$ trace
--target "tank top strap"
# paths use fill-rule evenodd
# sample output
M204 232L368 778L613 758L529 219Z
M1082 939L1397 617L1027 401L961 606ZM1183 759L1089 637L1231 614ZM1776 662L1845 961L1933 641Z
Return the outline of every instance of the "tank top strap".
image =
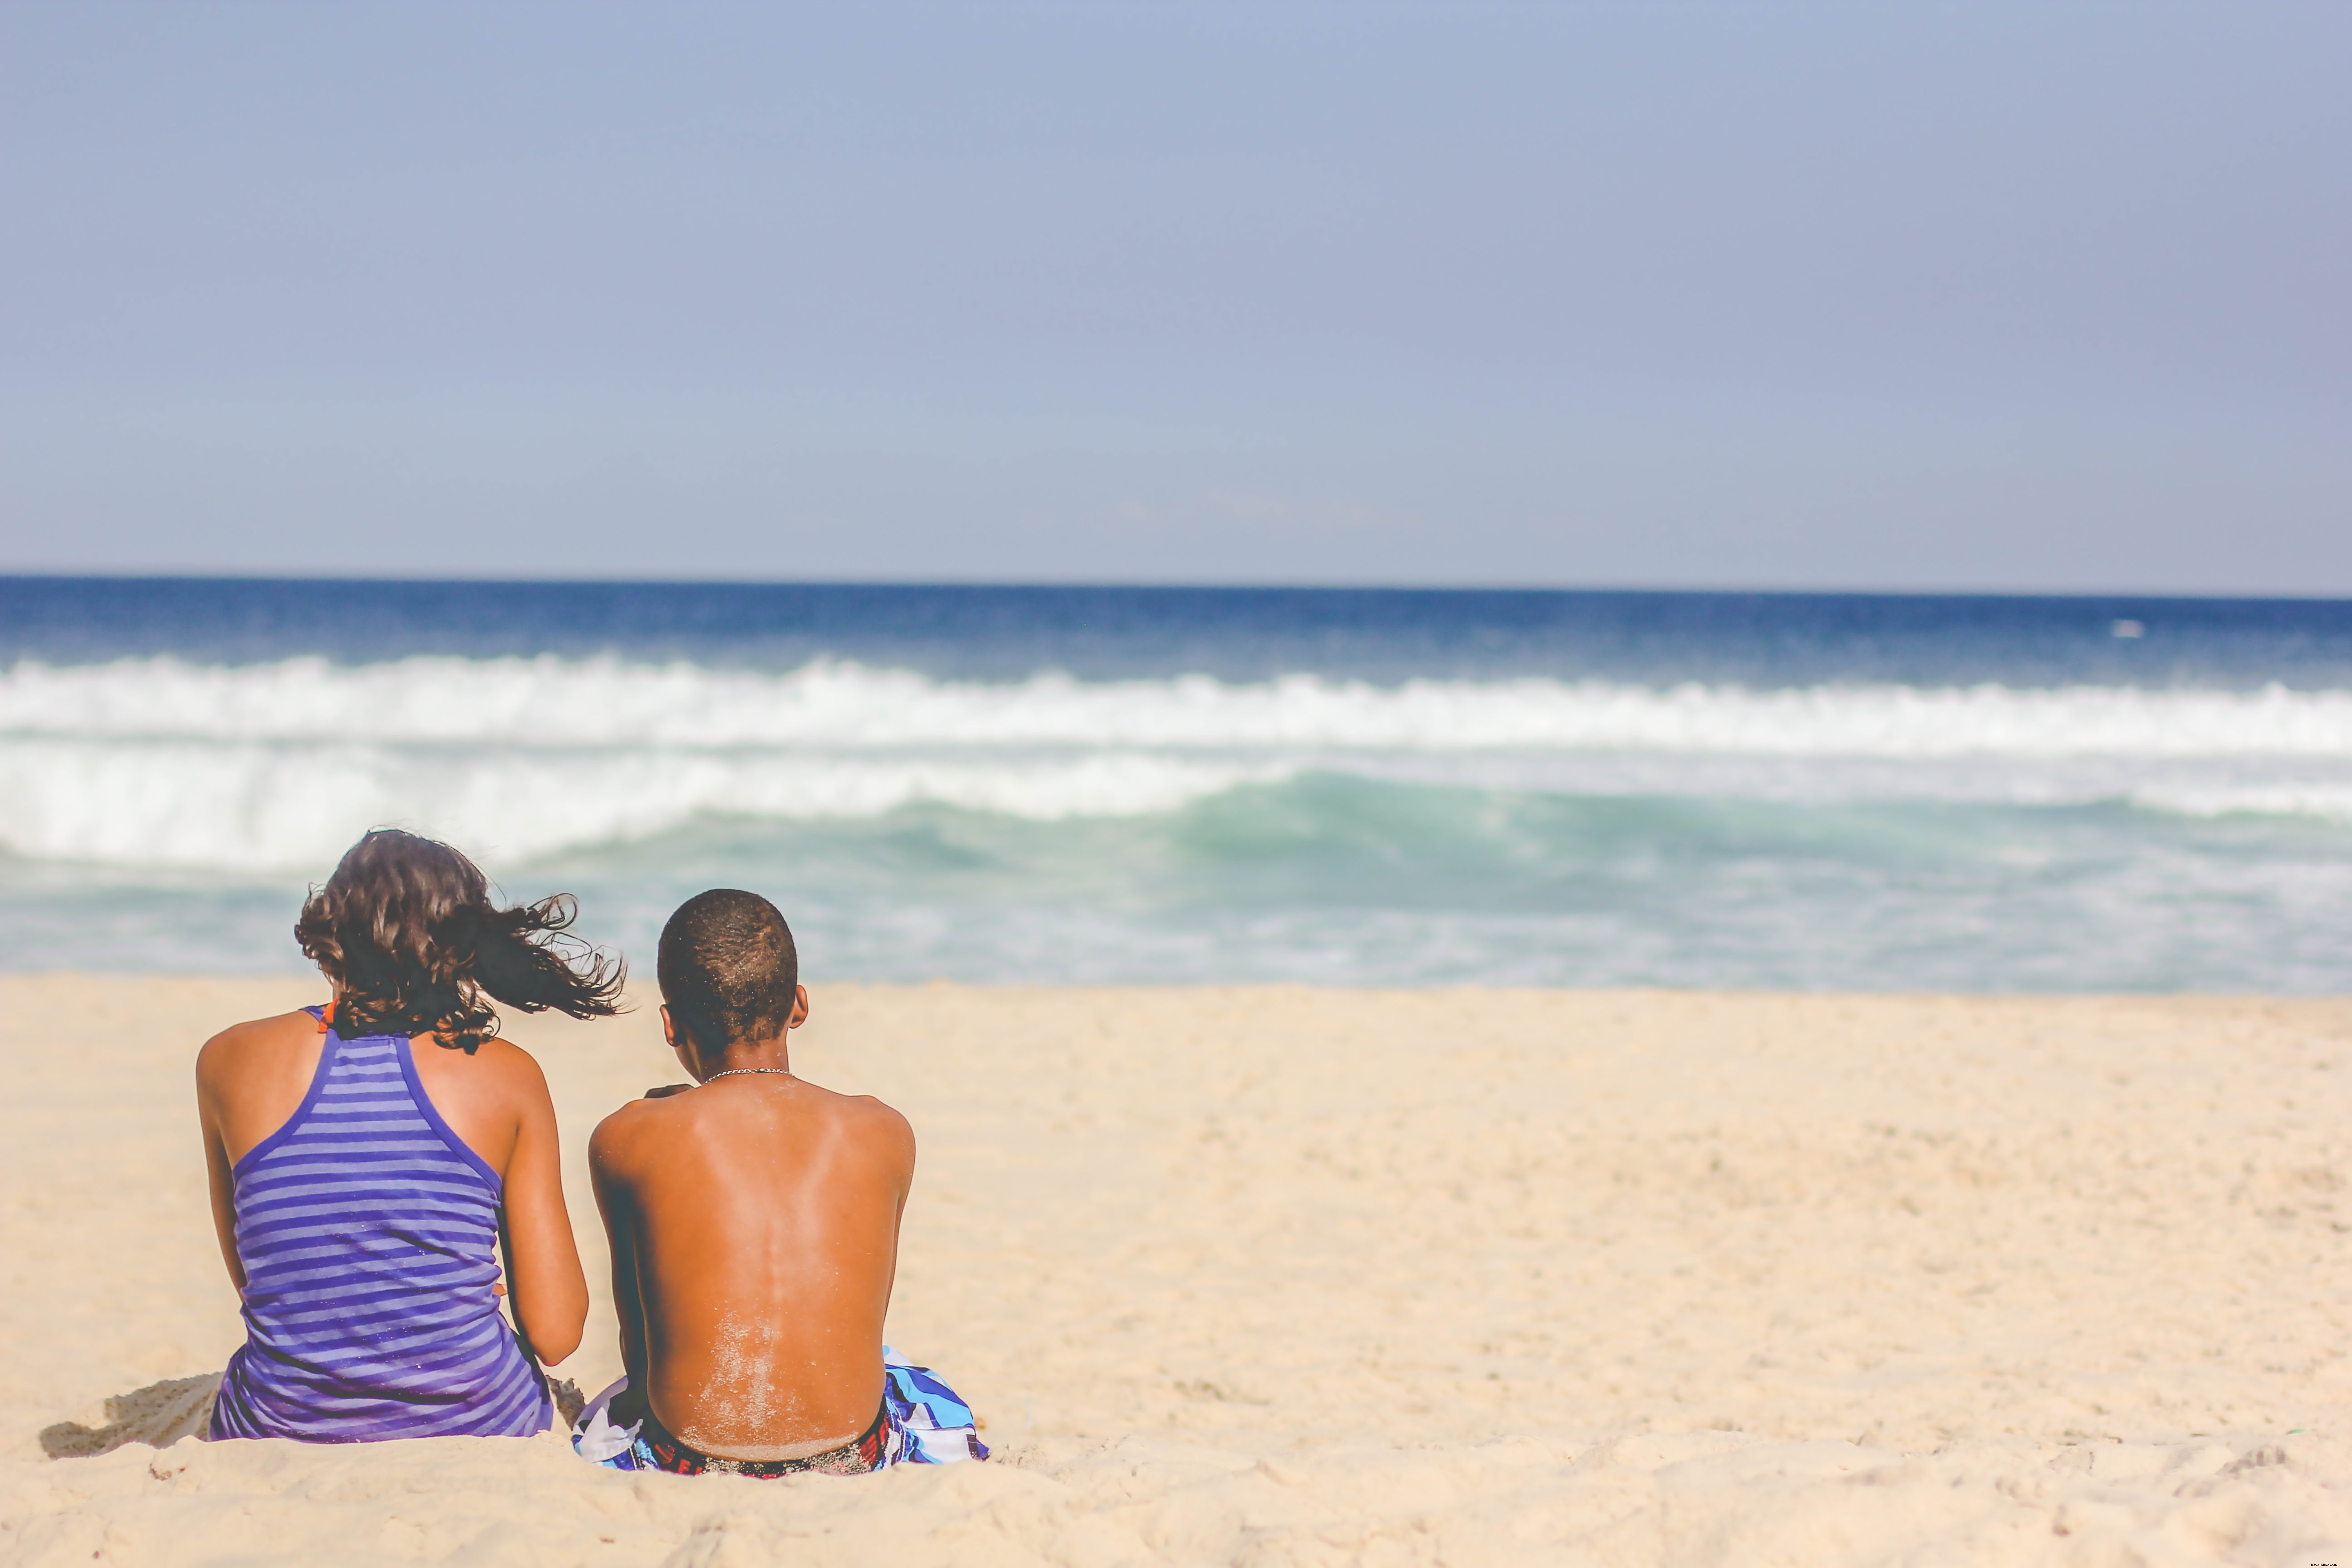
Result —
M295 1137L314 1113L337 1072L340 1038L325 1020L325 1014L331 1009L331 1003L327 1008L310 1007L302 1008L319 1020L319 1032L327 1035L305 1095L287 1120L233 1164L231 1171L233 1183L249 1167Z
M499 1173L468 1144L446 1120L426 1091L415 1067L415 1040L431 1037L393 1036L387 1037L415 1111L455 1156L486 1185L495 1204L503 1204L503 1179Z

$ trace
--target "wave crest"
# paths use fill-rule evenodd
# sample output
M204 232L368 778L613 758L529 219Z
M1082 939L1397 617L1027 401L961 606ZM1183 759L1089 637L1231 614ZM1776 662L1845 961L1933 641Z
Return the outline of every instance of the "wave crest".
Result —
M1045 672L1015 683L960 682L828 659L782 672L545 658L480 660L425 657L357 667L306 658L238 668L195 665L167 658L77 667L22 661L0 675L0 736L482 744L502 747L831 748L1108 747L1181 751L1634 751L1905 758L1959 756L2352 757L2352 691L2157 689L1857 685L1759 690L1730 686L1647 687L1541 679L1372 684L1302 675L1252 684L1198 676L1094 683Z
M416 658L359 667L307 658L229 668L157 658L85 667L20 663L0 673L0 848L37 860L270 872L323 868L367 825L394 821L446 836L488 858L534 858L569 847L646 838L708 815L782 819L874 816L922 801L1037 820L1163 813L1221 792L1321 768L1473 788L1864 798L1925 796L2042 802L2113 798L2190 816L2241 811L2352 816L2352 692L1837 686L1777 690L1530 679L1369 684L1301 676L1251 685L1195 677L1089 683L1050 673L1011 683L959 682L829 660L782 672L594 660Z

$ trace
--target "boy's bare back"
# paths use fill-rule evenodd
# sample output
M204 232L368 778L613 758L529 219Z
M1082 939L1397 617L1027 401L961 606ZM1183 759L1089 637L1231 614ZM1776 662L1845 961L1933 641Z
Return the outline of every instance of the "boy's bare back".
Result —
M591 1139L591 1166L613 1247L615 1295L629 1384L645 1392L658 1420L685 1442L713 1455L749 1459L788 1459L834 1447L864 1433L881 1406L883 1325L894 1279L899 1222L911 1181L916 1144L906 1119L877 1099L839 1095L773 1068L740 1071L633 1102L605 1119Z

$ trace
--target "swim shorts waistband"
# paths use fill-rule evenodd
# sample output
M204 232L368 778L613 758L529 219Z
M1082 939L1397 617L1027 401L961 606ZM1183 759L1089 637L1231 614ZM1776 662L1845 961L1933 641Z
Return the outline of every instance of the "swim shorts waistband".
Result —
M796 1474L861 1475L881 1468L887 1409L886 1401L864 1433L852 1441L818 1453L784 1459L741 1459L707 1454L678 1439L664 1426L647 1401L640 1401L635 1412L642 1420L632 1447L642 1460L651 1461L647 1467L679 1475L733 1474L753 1479L772 1479Z

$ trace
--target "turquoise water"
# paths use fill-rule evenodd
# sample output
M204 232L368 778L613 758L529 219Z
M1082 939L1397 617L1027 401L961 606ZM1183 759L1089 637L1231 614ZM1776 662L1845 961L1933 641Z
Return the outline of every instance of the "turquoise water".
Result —
M287 933L302 890L365 826L400 821L466 846L517 896L577 891L586 932L643 962L667 910L709 884L757 887L785 907L815 977L1125 982L1296 981L1967 990L2345 991L2352 963L2352 609L2336 604L1764 596L516 585L131 584L0 580L0 960L10 967L268 972L300 966Z

